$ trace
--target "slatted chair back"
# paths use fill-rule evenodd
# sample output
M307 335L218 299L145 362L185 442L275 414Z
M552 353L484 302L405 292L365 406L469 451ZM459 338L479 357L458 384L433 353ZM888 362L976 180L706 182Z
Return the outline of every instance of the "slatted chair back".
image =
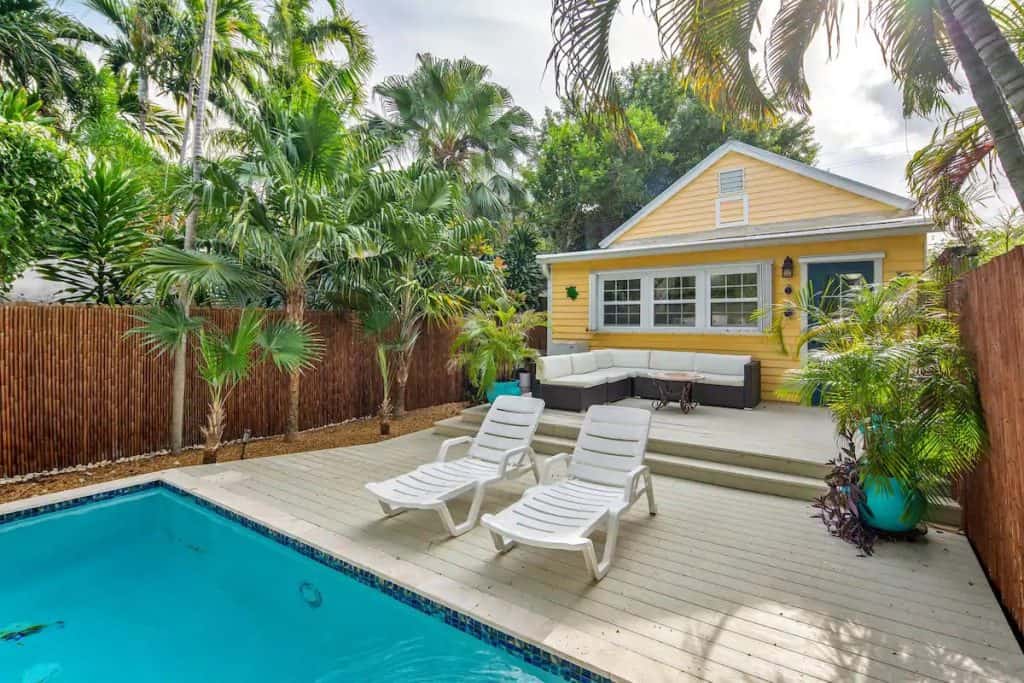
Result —
M624 487L629 483L627 476L629 472L643 463L651 422L651 413L644 409L621 406L595 405L588 409L575 446L569 470L570 477L600 484Z
M495 463L499 462L506 451L519 446L529 446L539 423L545 405L542 399L517 396L500 396L495 399L469 449L468 454L472 457ZM525 453L509 461L509 467L519 465L526 456Z

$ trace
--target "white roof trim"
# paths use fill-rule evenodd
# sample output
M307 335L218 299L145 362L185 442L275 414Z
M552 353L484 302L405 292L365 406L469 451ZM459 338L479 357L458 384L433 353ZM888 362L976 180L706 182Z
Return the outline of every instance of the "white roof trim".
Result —
M889 205L902 210L912 210L916 205L913 200L857 181L834 174L736 140L728 140L636 213L599 243L600 248L606 248L627 231L703 173L708 168L729 152L736 152L815 180Z
M929 219L917 218L916 220L887 225L880 223L830 227L817 230L802 230L702 240L695 240L675 243L557 253L537 255L537 261L543 264L558 262L613 259L649 255L709 251L751 245L764 246L780 243L794 243L843 240L852 236L871 237L882 237L926 233L934 229L934 225Z

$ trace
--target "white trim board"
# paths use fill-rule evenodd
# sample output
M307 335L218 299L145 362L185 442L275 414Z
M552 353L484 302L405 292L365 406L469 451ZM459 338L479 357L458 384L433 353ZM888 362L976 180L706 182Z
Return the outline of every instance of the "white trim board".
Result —
M736 152L837 188L875 200L902 210L911 210L917 205L913 200L857 181L834 174L736 140L728 140L641 209L598 244L602 248L606 248L616 241L619 237L697 178L708 168L728 153Z

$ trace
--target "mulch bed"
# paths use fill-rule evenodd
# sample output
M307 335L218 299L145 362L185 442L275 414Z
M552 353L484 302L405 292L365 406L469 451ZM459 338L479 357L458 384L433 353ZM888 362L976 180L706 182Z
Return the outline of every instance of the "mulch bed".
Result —
M402 418L392 420L390 436L379 435L379 424L376 418L365 418L338 425L301 432L295 442L286 442L279 436L249 442L245 449L245 460L256 458L378 442L431 427L436 421L457 415L465 407L465 403L450 403L406 412ZM202 449L190 449L179 455L164 454L99 466L89 469L42 476L31 480L0 485L0 504L20 499L162 470L200 464L202 459ZM218 453L218 462L238 460L242 451L242 443L234 443L222 447Z

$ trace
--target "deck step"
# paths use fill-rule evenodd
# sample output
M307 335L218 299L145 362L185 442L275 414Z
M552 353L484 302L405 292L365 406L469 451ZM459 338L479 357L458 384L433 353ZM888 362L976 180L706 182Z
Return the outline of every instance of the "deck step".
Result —
M829 473L829 468L822 463L799 459L726 448L662 438L657 437L656 425L648 442L648 451L685 458L715 462L722 464L812 478L819 480ZM578 437L579 425L566 422L545 414L536 432L541 435L573 440ZM481 424L486 414L487 404L465 409L460 418L475 425Z
M696 457L663 452L660 447L665 442L650 438L645 461L654 473L725 487L808 501L820 496L826 489L822 477L785 471L785 463L777 470L768 469L764 460L774 459L767 456L753 459L761 466L753 467L715 459L702 456L718 449L699 449L700 456ZM569 425L542 422L531 444L537 453L547 455L572 451L578 430L572 430ZM461 415L435 422L434 433L445 436L475 435L483 416L474 415L475 409L467 409ZM943 504L930 506L928 521L957 528L961 521L961 509L955 501L947 500Z

